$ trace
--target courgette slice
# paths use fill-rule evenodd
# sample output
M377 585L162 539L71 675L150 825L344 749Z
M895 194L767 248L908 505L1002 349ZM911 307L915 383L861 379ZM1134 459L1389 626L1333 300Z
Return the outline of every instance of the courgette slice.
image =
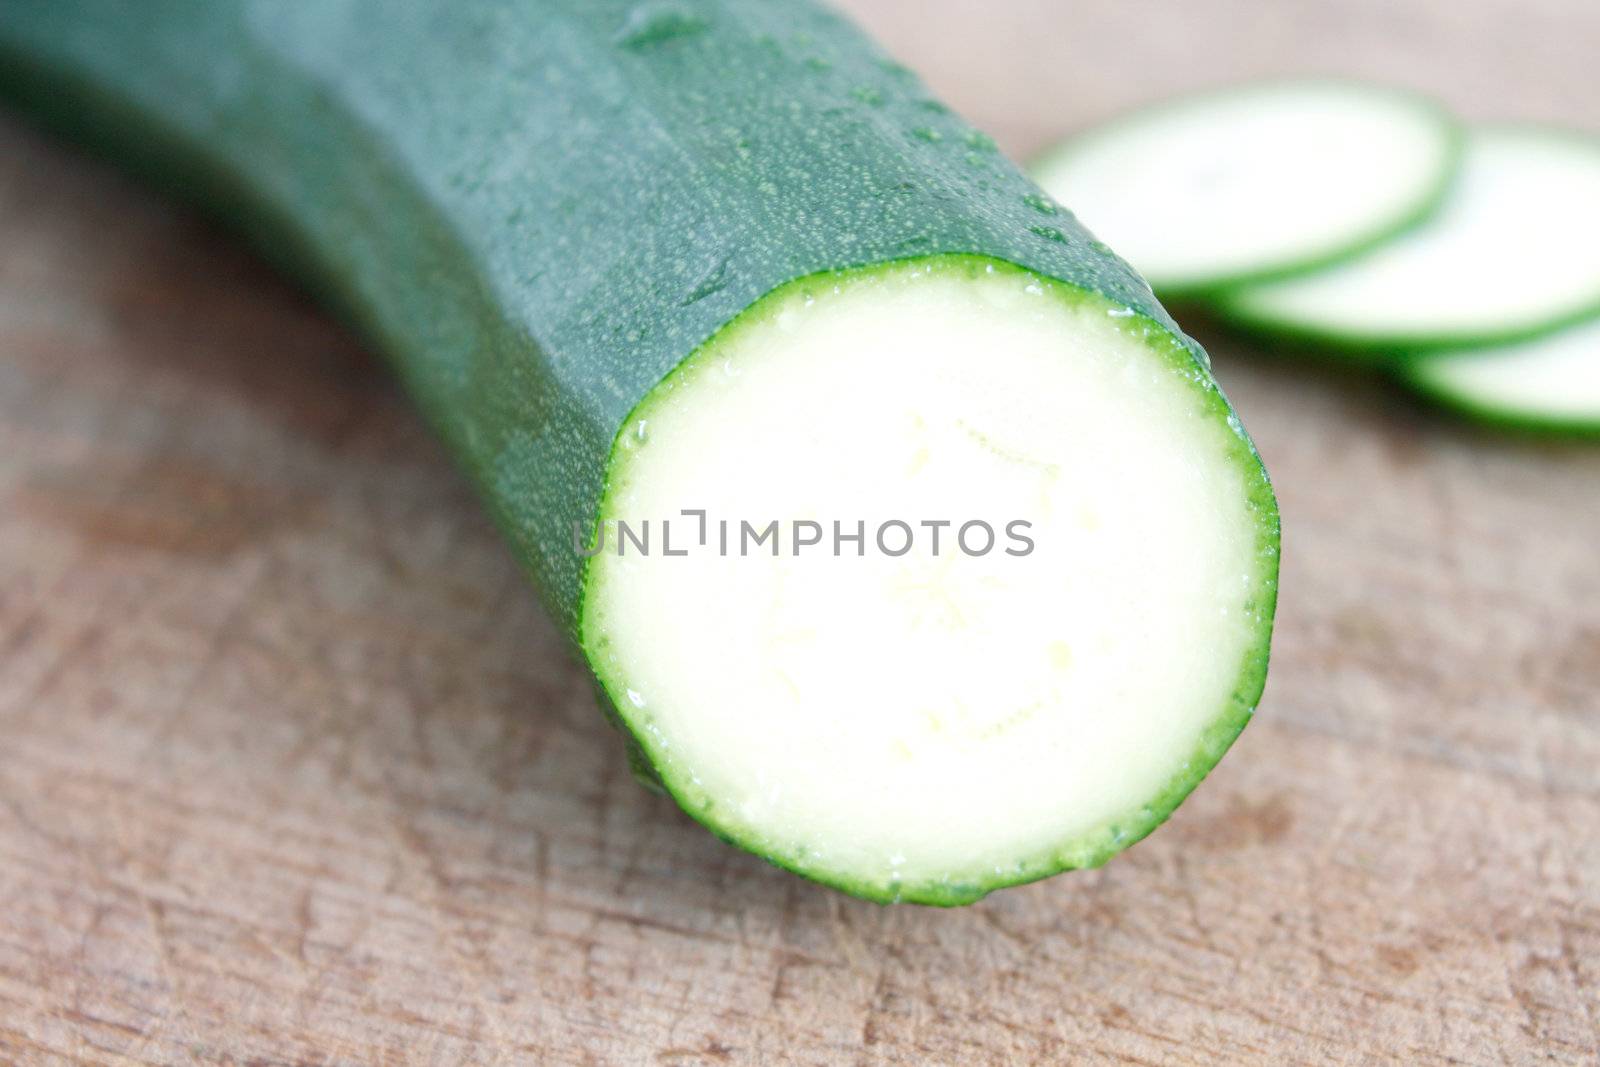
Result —
M1510 342L1589 317L1600 309L1600 140L1534 126L1504 125L1471 130L1460 173L1441 208L1423 224L1357 258L1310 275L1238 288L1220 297L1216 305L1224 315L1247 327L1349 349L1389 352Z
M1428 397L1484 421L1531 430L1578 434L1600 434L1600 318L1530 340L1507 345L1461 351L1450 350L1413 356L1398 363L1397 374Z
M823 6L787 0L679 3L168 0L122 5L76 0L9 0L0 19L0 83L43 118L207 202L320 286L377 339L455 452L599 681L637 767L717 834L807 876L874 900L953 904L1066 868L1097 864L1157 826L1220 757L1250 716L1263 685L1276 584L1278 515L1263 467L1194 343L1179 332L1145 285L906 72Z
M1459 160L1461 138L1455 121L1437 104L1409 92L1352 82L1297 79L1255 83L1197 94L1148 107L1090 129L1042 155L1031 168L1041 186L1075 210L1090 229L1120 251L1163 296L1189 296L1248 281L1307 271L1356 254L1415 224L1437 205Z

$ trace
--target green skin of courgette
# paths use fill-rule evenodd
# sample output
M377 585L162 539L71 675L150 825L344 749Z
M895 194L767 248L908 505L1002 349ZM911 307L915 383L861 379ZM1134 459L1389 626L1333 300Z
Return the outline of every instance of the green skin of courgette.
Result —
M1204 352L1176 328L1144 283L1041 192L982 135L931 98L918 80L832 11L802 0L717 0L643 4L596 0L459 0L431 5L362 0L285 3L280 0L0 0L0 89L41 120L223 215L277 262L296 272L379 344L471 477L558 622L597 668L582 632L584 573L572 526L597 522L615 444L630 415L685 358L735 323L759 322L765 298L804 278L929 257L1012 265L1061 284L1054 288L1134 312L1234 429L1258 524L1260 638L1194 758L1148 805L1054 856L1028 861L990 883L882 888L767 859L861 896L953 905L1072 866L1094 866L1156 827L1217 761L1251 715L1264 682L1277 569L1277 507L1255 451L1211 377ZM653 765L626 717L606 698L607 712L629 738L632 763L648 777ZM707 811L684 807L717 834L730 836Z

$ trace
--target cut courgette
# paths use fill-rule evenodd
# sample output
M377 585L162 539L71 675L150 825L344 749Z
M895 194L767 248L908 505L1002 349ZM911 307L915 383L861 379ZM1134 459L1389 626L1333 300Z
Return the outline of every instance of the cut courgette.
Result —
M1460 174L1438 211L1423 224L1357 258L1306 276L1241 287L1220 297L1218 309L1244 326L1339 347L1388 352L1509 342L1588 317L1600 306L1600 142L1577 134L1536 127L1506 125L1471 130Z
M1507 345L1461 351L1448 350L1405 358L1396 367L1403 379L1431 398L1482 420L1524 429L1569 433L1600 434L1600 320L1591 320L1546 335Z
M305 272L380 343L458 457L601 683L638 765L711 830L781 865L870 899L952 904L1069 867L1095 865L1157 826L1216 761L1249 718L1262 688L1275 594L1278 517L1262 466L1193 342L1181 335L1142 282L908 74L827 9L790 0L684 2L284 0L0 0L0 84L37 114L229 215L268 251Z
M1455 122L1434 102L1400 90L1334 80L1294 80L1256 83L1193 95L1147 108L1093 128L1043 155L1032 168L1037 180L1139 269L1161 295L1190 295L1321 266L1366 249L1417 222L1440 200L1459 158L1460 136Z

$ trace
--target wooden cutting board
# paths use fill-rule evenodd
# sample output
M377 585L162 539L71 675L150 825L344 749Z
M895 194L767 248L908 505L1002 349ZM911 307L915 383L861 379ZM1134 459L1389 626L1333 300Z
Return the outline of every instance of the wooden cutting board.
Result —
M1373 381L1296 364L1198 327L1278 482L1286 525L1282 609L1269 691L1256 724L1168 826L1102 871L1058 877L955 912L870 906L808 884L720 844L629 780L618 743L466 486L373 356L220 232L7 119L0 122L0 1062L25 1064L1132 1063L1595 1063L1600 1021L1600 446L1532 443L1459 426ZM1305 0L853 1L849 6L944 96L1019 153L1124 104L1248 75L1300 69L1373 75L1438 92L1468 114L1600 123L1593 70L1600 16L1591 0Z

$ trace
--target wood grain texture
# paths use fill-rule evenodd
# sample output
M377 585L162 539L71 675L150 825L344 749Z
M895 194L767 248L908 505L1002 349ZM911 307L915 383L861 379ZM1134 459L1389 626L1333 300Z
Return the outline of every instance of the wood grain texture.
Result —
M28 1064L424 1064L1595 1063L1600 1035L1600 446L1537 444L1465 429L1368 380L1300 366L1203 332L1280 488L1286 530L1280 630L1266 703L1233 752L1166 828L1101 871L1060 877L953 912L869 906L800 881L720 844L630 781L616 739L466 487L375 358L222 234L8 120L0 134L0 1062ZM1257 0L855 1L847 5L958 107L1019 151L1128 102L1250 74L1303 68L1375 75L1433 90L1472 115L1591 121L1600 11L1578 0L1370 0L1261 4Z

